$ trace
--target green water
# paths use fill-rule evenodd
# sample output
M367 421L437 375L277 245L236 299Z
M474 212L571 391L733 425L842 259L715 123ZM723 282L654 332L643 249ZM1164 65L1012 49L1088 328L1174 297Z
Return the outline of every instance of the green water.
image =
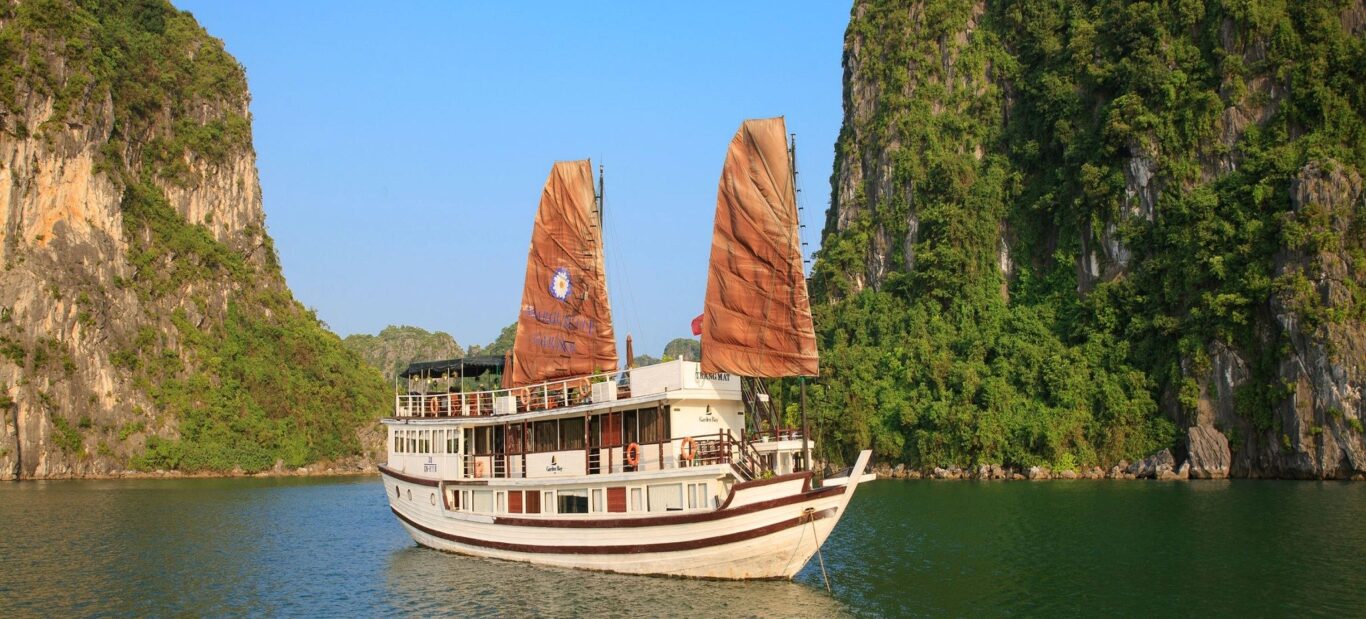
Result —
M827 594L815 559L793 582L732 583L586 573L450 555L415 547L389 513L377 480L231 480L44 482L0 484L0 616L527 616L1150 616L1366 616L1366 484L1287 482L875 482L862 486L823 554L835 593Z

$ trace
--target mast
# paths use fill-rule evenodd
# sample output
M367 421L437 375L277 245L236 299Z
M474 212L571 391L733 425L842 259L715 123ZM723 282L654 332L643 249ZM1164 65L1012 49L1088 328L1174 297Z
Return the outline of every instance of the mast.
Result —
M809 471L813 469L807 412L806 383L806 377L802 375L799 379L800 391L800 411L802 438L803 466ZM794 196L800 192L797 181L797 170L795 150L796 146L795 132L790 134L789 161L793 182ZM801 240L800 231L805 225L800 223L800 200L797 204L798 234L799 247L806 245ZM804 264L805 254L802 250L803 261L802 266L804 275ZM809 286L806 293L809 299Z

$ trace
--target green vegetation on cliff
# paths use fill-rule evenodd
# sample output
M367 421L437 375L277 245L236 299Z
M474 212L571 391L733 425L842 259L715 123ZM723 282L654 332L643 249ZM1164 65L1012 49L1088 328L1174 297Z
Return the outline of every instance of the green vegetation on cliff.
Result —
M836 151L833 203L812 280L824 378L811 391L832 458L869 444L882 456L924 466L991 463L1107 465L1174 444L1176 425L1194 419L1212 344L1232 346L1247 355L1253 376L1238 396L1238 412L1265 430L1278 423L1270 412L1289 392L1274 372L1284 344L1266 299L1287 292L1301 317L1362 320L1365 305L1358 280L1347 304L1320 300L1290 257L1335 241L1322 213L1291 208L1290 189L1294 175L1312 162L1366 170L1366 43L1343 24L1350 3L1186 0L1143 2L1065 0L1009 3L857 2L846 37L846 119ZM1347 257L1359 278L1366 264L1358 249Z

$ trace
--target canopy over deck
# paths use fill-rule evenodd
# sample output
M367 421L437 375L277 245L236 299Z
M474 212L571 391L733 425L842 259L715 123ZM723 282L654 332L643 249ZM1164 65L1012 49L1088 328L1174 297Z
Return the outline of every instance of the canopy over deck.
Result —
M502 373L505 365L505 357L500 355L466 357L444 360L413 362L399 374L399 378L448 376L455 377L477 377L487 373Z

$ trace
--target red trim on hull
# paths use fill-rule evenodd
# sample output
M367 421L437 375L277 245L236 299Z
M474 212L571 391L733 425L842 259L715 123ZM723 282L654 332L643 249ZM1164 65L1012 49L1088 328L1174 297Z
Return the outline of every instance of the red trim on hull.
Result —
M759 528L704 539L647 544L604 546L571 546L524 544L485 540L438 531L417 523L402 514L391 506L391 511L405 524L426 534L460 544L513 552L548 554L633 554L683 551L734 543L764 536L834 515L837 508L830 508L787 519Z

